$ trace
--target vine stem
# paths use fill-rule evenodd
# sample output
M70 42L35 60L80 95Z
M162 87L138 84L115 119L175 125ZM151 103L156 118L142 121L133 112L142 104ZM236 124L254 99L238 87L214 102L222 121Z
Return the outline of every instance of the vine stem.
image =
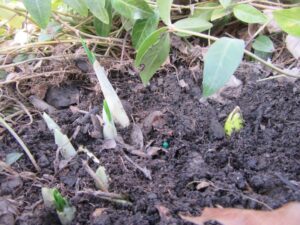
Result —
M264 65L279 73L284 75L287 76L298 78L300 78L300 74L297 75L288 73L285 71L266 61L249 51L245 49L244 48L244 53L254 59L258 61ZM195 36L206 39L215 41L219 40L219 38L209 35L197 32L181 29L177 28L174 26L170 25L169 28L169 32L177 32L184 33L190 35Z
M41 170L34 158L30 151L22 140L17 134L6 122L1 116L0 118L0 124L2 124L11 134L18 142L25 152L34 166L37 171L40 172Z

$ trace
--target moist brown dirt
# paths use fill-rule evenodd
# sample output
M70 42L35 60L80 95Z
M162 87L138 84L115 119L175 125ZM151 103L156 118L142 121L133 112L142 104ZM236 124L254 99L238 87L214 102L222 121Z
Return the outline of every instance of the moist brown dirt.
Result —
M154 111L163 112L163 118L158 121L150 132L144 135L145 144L152 142L152 146L161 146L163 141L169 141L170 147L150 159L128 154L133 161L151 171L152 180L148 179L125 159L120 146L115 149L102 150L103 139L91 137L90 132L94 129L89 117L82 125L78 121L84 116L79 113L73 113L67 108L60 110L52 116L70 138L78 125L82 127L72 143L77 147L82 145L94 153L105 167L110 177L109 191L123 194L132 202L131 206L122 205L87 194L76 195L77 190L96 189L93 181L82 166L82 161L87 157L81 153L59 172L55 172L55 154L57 149L53 137L40 117L36 117L33 124L20 130L19 134L37 160L42 170L35 178L31 179L21 174L21 179L12 179L8 174L0 173L1 194L19 202L19 211L16 217L16 224L60 224L55 212L45 209L41 200L41 187L45 186L58 188L62 194L68 197L77 210L76 217L73 224L111 225L126 224L146 225L161 224L189 224L179 218L178 213L199 214L204 207L213 207L217 206L256 209L276 208L287 202L300 200L300 138L300 83L274 80L260 82L256 80L267 76L253 64L244 64L235 75L243 82L242 95L226 97L222 104L212 100L204 101L201 97L201 76L181 67L178 74L163 71L153 78L149 87L144 88L136 75L112 73L110 78L120 97L124 101L135 122L142 123L145 117ZM239 132L229 138L224 136L222 129L227 115L233 110L235 106L240 106L245 122L245 127ZM83 110L102 105L102 96L90 90L79 86L80 95L77 107ZM6 135L0 145L2 160L8 152L23 151L10 135ZM16 172L34 172L34 168L27 157L24 156L12 166ZM129 145L131 128L118 132ZM93 212L100 208L106 208L99 216L93 216ZM189 87L181 87L178 83L178 79L183 79ZM89 164L94 170L98 167L90 160ZM197 190L198 183L207 185Z

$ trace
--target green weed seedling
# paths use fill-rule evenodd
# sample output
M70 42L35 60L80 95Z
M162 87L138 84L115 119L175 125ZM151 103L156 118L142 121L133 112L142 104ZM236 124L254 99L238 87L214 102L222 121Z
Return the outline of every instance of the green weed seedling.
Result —
M244 120L243 120L240 108L237 106L236 106L233 111L229 114L227 118L224 126L225 134L230 137L231 136L233 132L237 132L241 130L243 128L244 124Z

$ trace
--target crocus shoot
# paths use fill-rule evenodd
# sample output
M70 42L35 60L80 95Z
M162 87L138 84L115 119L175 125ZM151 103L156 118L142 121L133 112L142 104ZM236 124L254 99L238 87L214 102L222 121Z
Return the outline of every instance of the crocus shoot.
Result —
M53 188L42 188L42 194L45 206L45 207L50 208L55 208L56 211L62 225L70 225L75 216L76 211L75 207L71 206L67 200L67 199L63 197L57 189Z
M243 120L240 108L237 105L234 109L228 116L225 123L224 129L227 136L231 136L233 132L237 132L241 130L243 128L244 124L244 120Z
M85 42L82 39L82 44L85 50L91 64L92 64L97 77L100 84L101 89L105 98L107 102L107 104L111 112L112 117L116 123L120 124L123 128L129 126L130 122L128 117L119 98L110 82L107 77L105 69L104 69L96 59L94 55L88 48Z
M116 139L117 135L117 132L112 115L106 100L104 100L103 103L103 112L102 114L104 123L103 126L103 134L105 139Z

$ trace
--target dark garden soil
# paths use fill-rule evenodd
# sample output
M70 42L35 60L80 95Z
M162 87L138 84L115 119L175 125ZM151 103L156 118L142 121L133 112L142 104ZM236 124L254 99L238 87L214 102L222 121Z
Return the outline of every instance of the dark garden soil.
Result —
M178 66L178 75L171 71L163 71L153 78L149 87L143 88L138 76L113 72L110 78L132 119L138 124L144 124L142 128L145 146L149 145L148 150L153 151L165 144L169 144L169 148L158 150L156 154L149 158L142 157L129 153L126 145L118 144L115 149L106 149L101 134L96 132L90 116L83 120L84 114L71 111L68 107L50 115L70 138L77 128L78 133L72 141L75 147L84 146L96 155L110 176L109 191L125 195L131 205L122 204L103 199L92 192L97 190L92 179L81 164L88 157L82 152L61 169L55 172L57 165L55 158L57 148L53 136L38 115L30 126L23 126L17 131L36 159L42 171L35 176L27 172L36 172L26 155L11 166L19 175L12 175L6 172L1 172L0 177L1 186L0 190L1 198L6 198L16 201L16 224L54 225L59 223L54 211L44 209L41 194L41 187L56 187L68 198L78 211L73 224L116 225L190 224L180 219L179 214L199 215L204 207L231 207L257 209L277 208L287 202L300 200L300 81L272 80L261 82L256 81L267 76L255 64L243 64L235 75L244 83L239 96L233 95L225 96L222 103L212 99L205 100L201 99L201 75ZM78 104L73 104L81 110L90 111L93 107L102 105L102 96L89 88L89 81L72 82L73 94L79 90ZM223 127L226 117L236 106L240 106L245 122L245 128L228 138L224 136ZM8 153L22 150L14 139L9 135L5 135L0 144L1 159ZM125 152L135 163L151 171L152 181L126 159ZM122 129L119 133L127 144L133 146L131 138L132 126L128 129ZM93 161L89 160L90 167L96 170L97 166ZM60 86L66 90L70 82L66 82ZM9 224L2 219L1 224ZM60 93L63 99L65 93ZM154 120L149 117L150 113Z

